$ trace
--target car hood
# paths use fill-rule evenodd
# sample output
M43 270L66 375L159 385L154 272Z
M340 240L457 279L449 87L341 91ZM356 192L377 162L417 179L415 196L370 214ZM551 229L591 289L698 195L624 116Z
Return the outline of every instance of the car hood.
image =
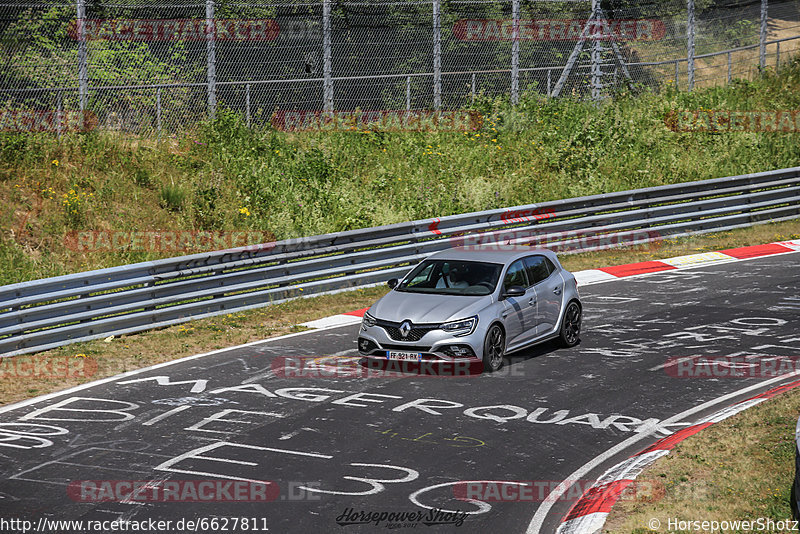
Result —
M369 313L379 319L397 322L401 322L408 319L417 324L428 323L438 323L467 318L475 315L481 310L492 303L492 296L468 296L436 295L391 291L370 308Z

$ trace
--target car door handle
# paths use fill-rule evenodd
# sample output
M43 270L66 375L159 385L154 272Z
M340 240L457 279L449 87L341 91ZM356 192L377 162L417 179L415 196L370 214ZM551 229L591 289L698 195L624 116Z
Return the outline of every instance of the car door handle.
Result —
M536 300L535 298L531 298L529 301L529 305L533 306L534 305L536 304Z
M553 291L555 295L560 295L562 290L561 289L560 287L556 287Z
M501 316L504 320L509 314L509 312L508 311L504 311L505 312L502 312Z

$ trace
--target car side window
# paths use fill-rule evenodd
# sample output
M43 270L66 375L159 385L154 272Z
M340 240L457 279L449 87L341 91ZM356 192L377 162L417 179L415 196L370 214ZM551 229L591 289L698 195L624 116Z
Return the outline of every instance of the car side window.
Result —
M556 268L552 261L549 258L545 257L545 262L548 267L549 273L550 274L551 274L556 271Z
M511 265L507 271L504 280L504 289L507 289L511 286L520 286L524 288L528 287L528 285L525 266L523 260L518 260L511 264Z
M545 256L531 256L524 259L527 270L528 277L532 285L534 285L548 278L554 269L552 264Z

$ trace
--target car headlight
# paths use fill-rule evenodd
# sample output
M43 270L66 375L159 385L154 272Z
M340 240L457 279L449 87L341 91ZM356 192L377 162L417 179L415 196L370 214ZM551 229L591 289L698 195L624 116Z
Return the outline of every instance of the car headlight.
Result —
M471 318L445 323L440 326L441 329L456 336L464 336L473 333L478 323L478 316L473 316Z
M376 323L376 318L371 315L370 314L365 312L364 316L362 318L362 330L365 330L366 328L374 326Z

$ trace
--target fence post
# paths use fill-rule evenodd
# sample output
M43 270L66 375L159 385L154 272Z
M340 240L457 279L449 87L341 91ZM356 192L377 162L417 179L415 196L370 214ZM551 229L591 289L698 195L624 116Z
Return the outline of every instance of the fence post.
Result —
M512 105L517 105L519 101L519 53L520 41L519 36L520 0L512 0L512 24L513 31L512 35L511 76L511 101Z
M207 51L207 97L209 118L214 121L216 114L216 60L215 37L215 7L214 0L206 0L206 29Z
M476 74L472 72L471 79L471 101L474 105L474 102L476 94Z
M87 45L85 32L86 28L86 11L85 0L77 0L76 6L77 10L78 46L78 71L79 93L79 101L80 111L85 111L88 100L88 72Z
M776 42L776 71L778 70L780 62L780 42Z
M441 37L440 14L440 0L433 0L433 53L434 85L433 89L434 95L434 107L437 111L441 109L442 86L441 75Z
M677 59L675 62L675 83L676 89L678 88L679 80L679 62Z
M410 111L411 107L411 76L407 76L406 81L406 111Z
M324 79L323 84L324 100L323 107L324 111L333 112L333 93L332 70L332 38L331 15L331 4L330 0L323 0L323 75Z
M247 127L250 128L251 126L251 85L246 83L246 113Z
M695 7L694 0L688 0L688 11L687 16L688 20L687 29L688 48L687 61L688 91L692 91L694 87L694 79L695 69L694 65L695 45Z
M157 129L160 137L160 135L162 128L162 87L158 87L157 90Z
M591 85L592 101L597 102L600 98L601 80L600 63L601 59L600 48L600 41L597 36L593 36L591 48ZM599 0L592 0L592 8L591 20L597 21L601 20L600 5Z
M768 0L761 0L760 17L760 29L759 52L759 66L761 71L765 70L766 62L766 49L767 27L767 18Z
M59 89L56 93L57 97L57 136L59 140L62 135L63 108L62 92Z
M552 86L551 79L551 73L552 69L548 68L547 71L547 96L550 97L551 95Z
M727 80L728 84L730 84L732 75L732 63L731 52L727 52Z

